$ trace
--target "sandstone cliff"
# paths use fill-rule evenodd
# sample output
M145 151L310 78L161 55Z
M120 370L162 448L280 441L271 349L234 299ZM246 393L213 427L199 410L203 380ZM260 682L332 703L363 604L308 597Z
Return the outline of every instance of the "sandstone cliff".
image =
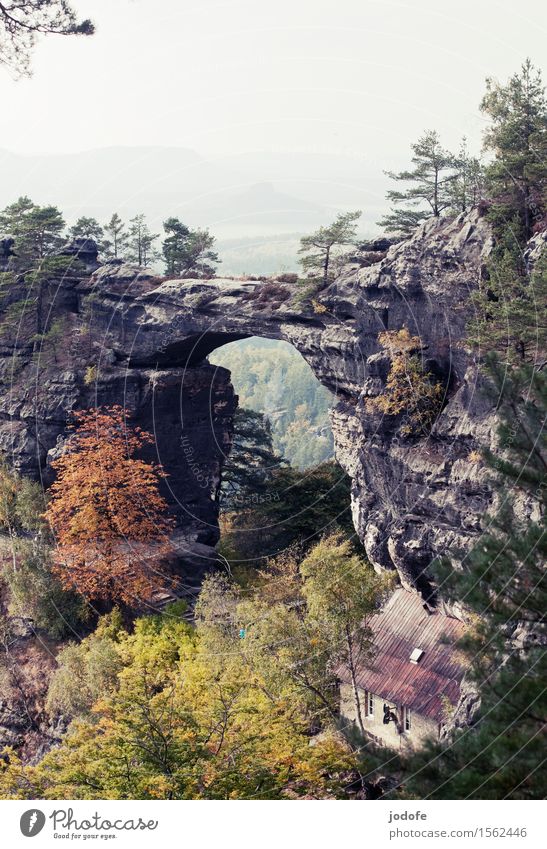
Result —
M397 570L403 585L433 599L426 568L435 555L467 542L480 532L481 518L493 500L483 468L473 452L493 439L493 411L481 392L475 359L462 341L470 312L469 295L478 285L491 242L487 224L476 212L450 220L430 220L407 241L356 252L335 282L317 295L320 305L302 299L299 287L285 283L215 279L208 281L163 281L150 272L114 262L96 268L92 252L71 248L75 264L41 284L39 293L20 280L5 296L4 311L11 306L17 320L3 324L0 341L0 447L24 473L50 481L49 461L64 433L69 410L102 403L122 403L132 411L137 422L156 433L158 455L168 474L168 495L178 522L177 538L183 581L194 587L213 557L218 534L218 488L222 465L231 442L231 419L236 402L227 371L210 365L206 357L221 344L253 335L289 341L302 353L321 382L337 396L332 416L337 458L352 478L352 504L355 527L375 567ZM441 378L446 388L442 412L427 438L401 437L396 419L370 414L365 399L382 391L389 363L377 344L379 331L405 327L422 338L426 365Z

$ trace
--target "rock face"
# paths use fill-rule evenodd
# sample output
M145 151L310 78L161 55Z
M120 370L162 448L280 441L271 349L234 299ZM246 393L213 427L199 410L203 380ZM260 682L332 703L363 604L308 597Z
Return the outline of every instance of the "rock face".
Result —
M24 309L11 329L4 324L0 341L2 393L0 400L0 446L23 472L49 480L48 454L63 435L69 410L99 403L122 403L132 411L137 422L157 433L157 453L168 473L168 493L178 524L185 580L194 584L213 556L212 547L218 538L217 494L222 464L231 442L231 418L236 402L227 371L208 364L207 355L225 343L254 335L291 342L310 364L321 383L336 395L332 418L337 458L353 479L352 498L355 527L373 564L380 569L396 569L404 586L434 600L426 571L431 558L452 546L464 544L480 531L480 519L493 499L474 451L492 439L493 410L480 394L476 363L461 341L470 315L469 295L480 283L484 261L490 249L490 233L484 220L476 213L451 220L432 220L421 227L411 239L391 246L385 241L356 252L335 282L309 302L301 300L301 290L294 284L223 279L163 282L148 270L110 262L91 274L79 272L48 281L31 309ZM378 344L378 332L403 328L422 338L425 363L446 385L443 411L427 438L402 437L395 418L369 413L365 400L382 391L389 365ZM3 306L14 311L22 292L14 292ZM29 342L42 324L42 344ZM93 264L87 239L85 262ZM63 342L50 339L55 327Z

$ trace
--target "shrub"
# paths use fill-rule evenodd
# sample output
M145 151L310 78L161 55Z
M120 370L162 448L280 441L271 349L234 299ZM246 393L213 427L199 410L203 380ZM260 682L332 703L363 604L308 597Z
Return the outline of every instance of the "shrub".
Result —
M421 347L421 339L417 336L411 336L407 328L396 331L386 331L378 336L379 343L390 355L391 365L384 391L379 395L366 401L368 410L391 416L403 415L403 421L401 425L401 433L407 435L427 433L441 411L444 391L442 384L434 379L432 375L425 370L417 353Z
M34 627L45 630L52 638L59 639L78 630L89 617L89 609L82 598L74 593L64 590L51 572L50 553L46 545L33 541L20 541L16 547L17 568L13 569L11 563L5 563L3 571L3 578L9 589L8 611L11 615L31 619Z
M87 715L97 699L104 697L115 689L118 674L122 667L122 662L118 646L118 637L122 629L120 612L116 609L111 613L101 618L95 632L77 644L71 644L62 649L57 657L58 667L51 679L46 702L46 709L52 714L63 714L72 718Z
M84 385L89 386L96 382L98 374L97 365L89 365L86 369L84 376Z
M313 300L311 301L314 313L319 314L323 314L327 312L328 311L326 306L315 299L311 299Z
M299 290L294 297L294 304L297 306L304 306L308 301L310 304L323 287L321 279L306 278L305 280L299 280Z
M58 638L78 627L87 617L88 613L82 599L74 594L63 590L51 572L51 549L46 525L42 516L45 504L43 492L38 484L11 471L6 464L0 462L0 531L8 537L4 550L2 576L8 589L7 610L12 615L31 619L37 628L44 628L53 638Z
M274 280L269 280L261 286L257 286L250 292L244 294L242 299L245 301L253 301L258 305L269 305L274 309L279 307L281 303L287 300L291 297L291 292L287 287Z

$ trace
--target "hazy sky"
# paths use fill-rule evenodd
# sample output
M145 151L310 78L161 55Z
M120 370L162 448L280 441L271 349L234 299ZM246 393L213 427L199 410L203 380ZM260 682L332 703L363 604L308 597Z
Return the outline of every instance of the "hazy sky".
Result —
M91 39L44 39L35 53L33 79L15 82L0 67L0 147L22 152L66 152L113 145L154 145L191 147L212 157L251 150L324 151L362 156L384 168L400 163L410 144L424 128L438 127L447 146L455 146L463 132L478 143L483 122L477 109L486 74L505 79L527 55L540 65L547 36L545 4L539 0L457 0L204 0L77 0L76 7L95 21L98 33Z

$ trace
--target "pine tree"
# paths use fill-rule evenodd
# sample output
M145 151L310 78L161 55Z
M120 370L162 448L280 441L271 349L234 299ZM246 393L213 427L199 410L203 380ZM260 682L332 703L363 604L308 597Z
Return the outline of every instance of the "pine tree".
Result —
M234 561L257 562L262 565L267 558L275 556L292 545L298 545L305 551L325 533L340 529L350 535L355 532L351 520L349 478L335 462L329 461L307 470L305 474L288 466L274 470L267 480L265 492L258 502L228 514L229 524L224 535L227 558Z
M547 533L545 514L547 498L547 442L544 430L547 392L547 382L543 370L527 365L511 370L494 359L490 363L493 395L497 400L502 420L499 431L499 450L484 453L489 466L496 472L501 507L477 546L461 560L461 568L439 567L439 576L444 592L476 614L476 621L462 645L471 662L471 673L481 693L481 713L474 726L460 731L447 748L432 744L409 761L406 792L421 798L476 799L522 799L543 798L540 770L545 761L545 738L547 669L545 619L547 600L545 561L547 554ZM523 495L531 499L537 519L523 517L517 506Z
M485 195L484 170L478 158L471 156L468 149L466 137L463 137L458 153L454 158L455 175L449 186L451 201L451 208L456 212L464 212L476 206Z
M164 221L163 226L166 236L162 244L162 251L166 268L166 274L170 277L177 277L181 275L186 265L187 255L186 247L187 241L190 235L190 229L177 218L171 217Z
M122 257L127 243L127 236L125 224L116 212L111 217L108 223L104 224L104 230L109 238L106 248L106 252L114 258L117 259Z
M214 276L216 269L215 265L221 262L217 252L213 249L215 241L215 237L211 235L207 229L196 229L190 233L187 245L187 254L186 267L183 271L182 276L189 277L208 278Z
M531 236L535 225L541 223L545 214L545 192L547 185L547 103L541 74L527 58L519 73L513 75L504 86L490 79L486 81L487 89L481 104L481 109L492 121L486 132L484 143L486 149L494 153L495 159L486 170L487 186L494 203L494 213L507 224L516 216L520 225L515 235L523 243Z
M225 512L243 506L258 503L265 490L272 473L282 465L283 459L274 451L270 422L263 414L239 407L234 417L234 432L231 450L224 467L222 476L221 505Z
M81 20L68 0L5 0L0 5L0 64L6 65L16 73L22 75L30 73L30 58L38 36L43 34L70 35L92 35L95 28L89 19Z
M398 182L409 183L410 187L402 191L390 190L387 194L387 199L396 205L378 224L388 231L403 234L410 234L416 226L431 217L438 217L452 205L452 188L457 172L455 157L441 146L437 131L426 131L411 148L413 152L412 161L414 168L397 173L393 172L385 172L390 178Z
M469 326L469 335L474 345L481 350L494 350L510 361L541 361L547 346L547 330L545 318L547 307L547 259L544 255L537 261L531 274L525 256L527 241L533 230L543 226L545 211L545 189L547 185L547 106L541 76L528 60L504 87L489 80L481 109L490 116L492 123L485 135L485 147L494 152L494 159L486 169L486 186L490 196L487 215L493 230L494 244L486 266L486 279L481 279L479 289L472 297L476 309Z
M64 229L65 225L61 212L55 207L50 205L41 207L33 203L27 196L19 198L16 202L6 207L0 214L0 229L15 238L14 252L15 256L14 265L21 270L28 270L39 264L41 260L55 253L62 243L61 233Z
M513 229L509 227L498 235L496 248L488 266L489 275L487 281L481 281L479 290L472 295L475 312L468 325L469 339L480 352L496 351L508 362L542 362L547 348L547 254L543 254L536 263L532 273L528 274L522 263L522 255L515 248Z
M215 265L220 262L218 255L213 249L215 238L206 230L191 230L177 218L171 217L164 222L163 226L166 236L162 244L162 251L166 269L166 274L171 277L187 278L194 277L209 277L215 274Z
M153 246L155 241L159 238L159 234L152 234L146 222L145 216L142 213L130 219L127 243L127 258L140 266L146 266L159 257Z
M357 222L361 215L360 211L340 214L330 226L320 228L314 233L301 239L298 253L302 255L301 262L303 269L314 276L321 276L322 284L326 286L332 277L331 268L335 249L345 245L354 244L356 240Z
M99 245L100 245L104 236L104 229L95 218L91 217L81 216L69 230L70 237L74 239L79 238L92 239Z

